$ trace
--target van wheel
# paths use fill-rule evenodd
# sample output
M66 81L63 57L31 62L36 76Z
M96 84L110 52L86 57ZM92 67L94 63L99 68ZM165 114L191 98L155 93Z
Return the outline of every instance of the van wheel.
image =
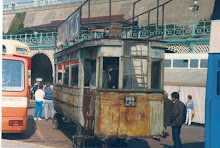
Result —
M62 127L62 115L57 113L56 113L53 118L52 123L53 130L54 129L58 129Z

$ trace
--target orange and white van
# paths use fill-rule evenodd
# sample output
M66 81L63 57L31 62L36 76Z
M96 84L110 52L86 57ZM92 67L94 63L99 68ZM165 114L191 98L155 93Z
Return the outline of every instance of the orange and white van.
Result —
M27 122L27 106L29 102L30 98L30 77L31 63L30 50L27 45L23 43L18 41L8 40L3 40L3 44L2 67L2 133L21 133L26 130Z

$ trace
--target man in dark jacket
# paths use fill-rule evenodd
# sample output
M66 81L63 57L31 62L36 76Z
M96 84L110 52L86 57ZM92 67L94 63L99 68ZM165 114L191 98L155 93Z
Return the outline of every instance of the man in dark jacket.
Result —
M166 92L165 91L163 95L164 101L164 129L165 129L163 133L163 134L165 138L168 134L166 130L166 126L171 126L170 119L172 112L173 106L173 102L169 99L168 98L168 93Z
M171 115L171 119L170 122L171 120L172 130L172 134L174 143L174 147L177 148L182 148L181 139L180 140L180 135L182 124L186 123L185 122L186 116L186 108L184 104L184 103L179 100L179 93L177 92L173 92L171 95L173 102L173 110Z

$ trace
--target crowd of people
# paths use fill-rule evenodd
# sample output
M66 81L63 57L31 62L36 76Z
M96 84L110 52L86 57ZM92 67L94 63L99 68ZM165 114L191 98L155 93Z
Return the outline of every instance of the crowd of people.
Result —
M171 99L173 100L168 99L168 93L166 92L164 92L164 129L164 135L168 135L168 133L166 130L167 125L172 127L172 134L174 145L175 148L182 148L182 146L180 136L182 124L185 124L183 123L190 125L191 123L192 115L192 111L194 111L194 104L192 100L192 96L190 95L188 95L188 100L185 104L179 100L179 93L177 92L173 92L171 95Z
M43 120L42 116L42 112L44 108L45 114L45 119L47 122L48 118L48 108L51 112L51 113L52 118L54 114L53 97L53 90L49 82L45 86L41 83L35 83L35 85L32 89L36 103L35 113L34 118L34 120Z

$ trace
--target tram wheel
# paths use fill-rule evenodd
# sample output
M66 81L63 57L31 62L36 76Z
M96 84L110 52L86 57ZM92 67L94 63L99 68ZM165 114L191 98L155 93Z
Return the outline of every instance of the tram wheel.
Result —
M53 118L52 123L53 130L54 129L58 129L62 127L62 115L57 113L56 113Z
M78 147L82 147L83 145L83 138L74 138L73 141L74 139L74 144ZM75 135L80 136L84 135L83 134L83 128L79 125L77 125L77 130Z

